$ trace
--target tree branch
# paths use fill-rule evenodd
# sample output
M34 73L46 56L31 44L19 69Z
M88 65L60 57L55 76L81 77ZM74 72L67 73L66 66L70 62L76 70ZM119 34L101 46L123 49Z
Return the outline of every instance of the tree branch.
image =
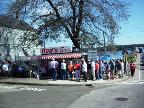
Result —
M73 12L73 17L72 30L73 36L75 34L76 24L76 7L75 7L77 3L77 0L73 1L74 0L69 0L71 1L67 0L69 1L71 8Z
M66 30L68 34L70 37L70 38L75 45L76 43L75 37L74 39L73 36L71 32L67 26L66 26L59 13L57 9L53 4L51 0L47 0L50 5L54 10L56 13L56 17L59 19Z
M83 14L84 2L85 1L81 0L79 2L79 16L78 21L76 27L76 35L75 33L76 37L77 38L80 31L80 27L82 23L83 18Z

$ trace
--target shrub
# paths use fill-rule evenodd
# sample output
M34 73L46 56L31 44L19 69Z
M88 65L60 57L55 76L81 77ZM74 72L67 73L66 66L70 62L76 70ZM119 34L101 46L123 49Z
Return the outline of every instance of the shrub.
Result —
M129 62L133 61L134 63L136 60L136 56L134 55L128 55L127 58L128 63Z

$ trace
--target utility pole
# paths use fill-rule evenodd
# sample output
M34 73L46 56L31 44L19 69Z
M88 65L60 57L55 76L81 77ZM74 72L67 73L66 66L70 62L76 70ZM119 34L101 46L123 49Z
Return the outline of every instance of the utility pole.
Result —
M45 40L43 41L44 43L43 42L44 50L46 48L45 44Z

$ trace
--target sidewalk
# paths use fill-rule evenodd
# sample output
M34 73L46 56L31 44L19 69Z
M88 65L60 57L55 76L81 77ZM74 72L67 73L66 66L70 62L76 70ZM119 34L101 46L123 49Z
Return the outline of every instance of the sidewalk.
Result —
M93 81L89 80L86 82L83 81L79 82L73 81L63 80L59 80L53 81L49 79L47 80L40 80L33 78L12 78L4 79L0 79L0 83L3 84L18 84L27 85L31 85L46 86L90 86L99 85L112 84L121 82L126 80L129 79L129 76L124 76L124 78L121 78L113 80L99 80Z
M59 80L53 81L49 79L43 80L39 80L35 78L6 78L8 79L4 78L0 78L0 84L17 84L28 85L32 85L47 86L91 86L98 85L113 84L120 83L120 82L128 80L131 77L124 75L124 77L122 78L120 78L112 80L97 80L93 81L89 80L86 82L83 81L79 82L73 81L63 80ZM140 64L140 56L139 53L136 59L136 62L135 62L137 66L136 67L136 71L140 72L139 71L139 68L138 68Z

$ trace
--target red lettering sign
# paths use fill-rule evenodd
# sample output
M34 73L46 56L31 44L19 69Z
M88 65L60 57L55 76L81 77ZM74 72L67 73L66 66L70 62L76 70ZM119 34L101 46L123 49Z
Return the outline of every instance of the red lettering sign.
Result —
M47 49L47 53L52 53L53 52L53 48L49 48L51 49Z
M56 54L58 52L58 48L54 48Z
M72 52L72 47L68 46L63 46L61 47L57 47L43 48L41 50L41 54L48 54L57 53L61 53Z
M64 50L64 47L61 47L60 49L60 53L61 51L63 54Z

